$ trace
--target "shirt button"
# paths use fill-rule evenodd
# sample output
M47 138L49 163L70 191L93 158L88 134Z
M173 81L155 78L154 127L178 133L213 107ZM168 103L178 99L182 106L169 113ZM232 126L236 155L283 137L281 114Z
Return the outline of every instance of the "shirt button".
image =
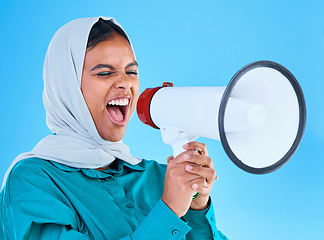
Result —
M172 233L173 236L178 236L179 235L179 231L177 230L173 230Z
M211 221L214 221L215 218L213 214L211 217Z
M130 203L126 205L126 207L131 209L134 208L134 205Z

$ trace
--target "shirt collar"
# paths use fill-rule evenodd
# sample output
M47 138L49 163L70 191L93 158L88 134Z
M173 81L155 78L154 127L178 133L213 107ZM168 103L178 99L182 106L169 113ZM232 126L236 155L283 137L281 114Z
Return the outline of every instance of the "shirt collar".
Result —
M124 173L125 169L129 169L131 171L143 171L145 170L143 166L142 167L143 161L136 165L132 165L119 159L117 159L111 164L114 164L114 168L109 168L101 171L95 170L97 169L82 168L78 168L72 167L62 164L56 162L50 161L55 167L66 172L74 172L79 171L83 172L86 176L93 178L104 178L111 177L113 173L114 174L119 174Z

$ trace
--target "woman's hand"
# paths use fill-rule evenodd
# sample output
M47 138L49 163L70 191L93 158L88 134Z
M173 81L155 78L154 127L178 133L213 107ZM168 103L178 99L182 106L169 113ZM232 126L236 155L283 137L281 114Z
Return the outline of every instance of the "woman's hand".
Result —
M168 157L168 164L165 179L164 193L163 194L162 199L167 206L179 217L185 215L189 208L189 207L194 210L204 210L208 205L209 196L213 183L217 179L212 161L208 156L207 148L204 144L196 142L190 142L183 147L186 151L178 155L176 158L172 157ZM194 192L199 192L198 199L192 200Z

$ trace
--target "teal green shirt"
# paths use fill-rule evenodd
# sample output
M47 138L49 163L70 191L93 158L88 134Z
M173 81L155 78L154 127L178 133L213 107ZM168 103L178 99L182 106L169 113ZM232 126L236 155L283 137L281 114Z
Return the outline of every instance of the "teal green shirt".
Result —
M8 177L7 182L0 194L1 204L1 218L0 239L44 239L48 240L66 239L70 240L77 239L139 240L195 239L199 240L222 239L227 239L216 227L214 211L211 202L207 209L202 211L189 210L185 217L179 218L160 200L163 193L166 165L151 161L144 160L136 165L131 165L119 160L114 161L111 169L101 170L74 168L53 162L35 158L21 160L12 170Z

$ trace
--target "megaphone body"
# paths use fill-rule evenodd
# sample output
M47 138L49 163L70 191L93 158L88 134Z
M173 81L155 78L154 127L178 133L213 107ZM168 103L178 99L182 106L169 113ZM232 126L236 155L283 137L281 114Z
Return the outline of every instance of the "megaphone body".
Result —
M279 64L268 61L259 61L246 66L236 73L227 87L174 87L170 84L165 84L161 87L145 90L139 98L137 106L138 115L141 121L155 128L161 129L163 141L172 146L175 157L183 151L182 145L199 137L203 137L220 140L229 158L240 168L251 173L266 173L274 171L286 163L294 153L299 145L305 128L306 114L305 101L300 87L297 81L289 71Z

